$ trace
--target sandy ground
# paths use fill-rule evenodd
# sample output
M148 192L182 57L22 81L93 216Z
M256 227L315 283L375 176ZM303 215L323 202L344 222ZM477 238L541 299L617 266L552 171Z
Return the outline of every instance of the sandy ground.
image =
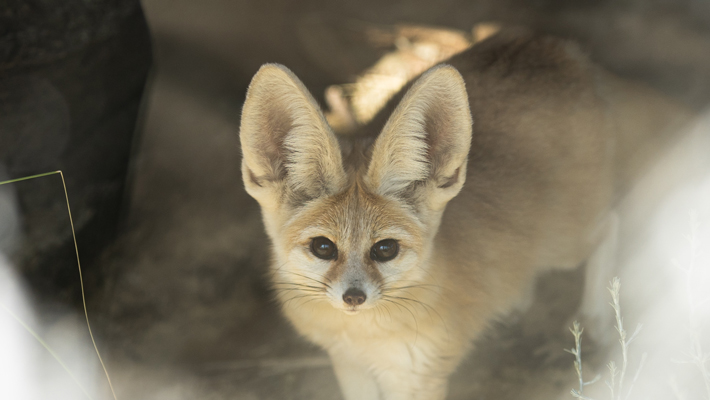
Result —
M239 109L248 80L262 62L277 61L289 65L320 98L326 85L347 82L378 59L388 49L362 45L356 28L364 23L386 26L395 22L424 23L469 30L476 22L496 20L541 27L585 42L595 58L616 72L642 79L698 109L706 102L710 59L710 34L702 23L703 13L664 14L661 2L636 11L610 11L608 6L557 7L553 2L471 2L397 2L377 7L371 2L307 2L299 6L290 1L146 0L144 5L155 40L157 66L147 95L132 183L131 210L124 235L102 258L109 277L105 292L93 309L116 389L121 399L340 399L335 378L324 352L298 337L278 311L264 278L269 244L261 224L258 206L242 189L238 137ZM568 398L575 379L571 356L562 350L574 344L567 328L579 302L584 271L548 274L539 281L535 305L525 313L512 315L495 322L451 380L449 399ZM594 363L594 346L589 342L587 361ZM696 71L682 78L674 78L676 70ZM703 10L701 2L689 2L685 5ZM655 34L653 39L639 37L645 32ZM652 28L661 25L665 34Z

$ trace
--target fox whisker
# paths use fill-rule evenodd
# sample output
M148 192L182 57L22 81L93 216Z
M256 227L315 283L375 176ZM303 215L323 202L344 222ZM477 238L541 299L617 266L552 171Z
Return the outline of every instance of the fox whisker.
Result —
M441 321L448 335L448 327L445 320L437 310L428 304L419 300L414 299L407 297L396 296L386 295L383 294L383 298L397 299L400 300L412 302L424 308L428 315L431 320L432 317L431 312L433 311Z
M416 346L416 342L418 337L419 328L418 330L418 323L415 315L407 306L396 301L388 298L383 298L383 300L392 303L401 308L402 308L408 312L411 316L414 322L415 326L415 338L414 343Z
M305 278L320 284L330 289L332 289L330 285L329 285L325 282L319 280L308 276L303 274L301 274L291 271L286 271L284 270L283 272L291 273L291 274ZM321 278L323 278L322 275Z
M390 323L392 322L392 317L391 313L389 309L389 307L387 307L387 304L381 303L382 306L388 314L389 315Z
M276 288L275 290L279 291L280 292L290 292L294 291L308 293L318 294L325 293L325 291L317 290L306 289L296 288Z
M283 307L287 307L293 300L295 300L303 298L316 298L320 296L309 294L303 294L301 295L296 295L284 301L283 306Z
M402 286L396 287L386 287L381 284L378 288L381 293L387 293L406 290L407 289L422 289L431 291L433 293L439 293L435 288L441 289L441 287L436 285L426 284L415 284L413 285Z
M276 286L281 285L293 286L302 288L315 289L313 290L325 291L327 287L320 287L316 286L308 285L292 282L274 282L275 287Z

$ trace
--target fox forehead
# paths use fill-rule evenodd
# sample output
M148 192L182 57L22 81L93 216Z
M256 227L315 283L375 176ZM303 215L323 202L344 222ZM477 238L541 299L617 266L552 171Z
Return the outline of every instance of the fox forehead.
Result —
M335 195L318 199L301 206L287 222L284 231L286 241L292 246L307 245L313 237L326 236L344 250L358 251L358 247L369 248L377 241L390 238L398 240L401 245L416 250L422 244L423 226L409 207L395 200L382 197L367 190L362 183L356 181L345 190Z

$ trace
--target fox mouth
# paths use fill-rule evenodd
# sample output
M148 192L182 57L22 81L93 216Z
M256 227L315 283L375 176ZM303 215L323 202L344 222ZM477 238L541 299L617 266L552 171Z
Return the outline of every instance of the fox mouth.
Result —
M370 307L366 307L363 305L351 305L343 304L341 305L334 305L334 309L335 308L347 315L355 315L369 308Z

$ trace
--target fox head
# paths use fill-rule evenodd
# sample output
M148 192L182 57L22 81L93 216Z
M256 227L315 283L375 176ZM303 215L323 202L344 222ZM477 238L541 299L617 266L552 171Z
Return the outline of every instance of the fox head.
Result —
M464 183L472 129L472 123L464 81L455 68L445 65L436 67L423 74L410 88L392 114L377 138L373 140L361 139L362 144L339 143L316 102L294 74L282 65L266 64L256 73L248 89L241 120L240 137L243 155L242 174L247 192L259 202L266 230L273 243L273 278L282 300L300 298L326 302L347 313L355 313L372 308L394 291L426 280L435 237L446 203L459 193Z

